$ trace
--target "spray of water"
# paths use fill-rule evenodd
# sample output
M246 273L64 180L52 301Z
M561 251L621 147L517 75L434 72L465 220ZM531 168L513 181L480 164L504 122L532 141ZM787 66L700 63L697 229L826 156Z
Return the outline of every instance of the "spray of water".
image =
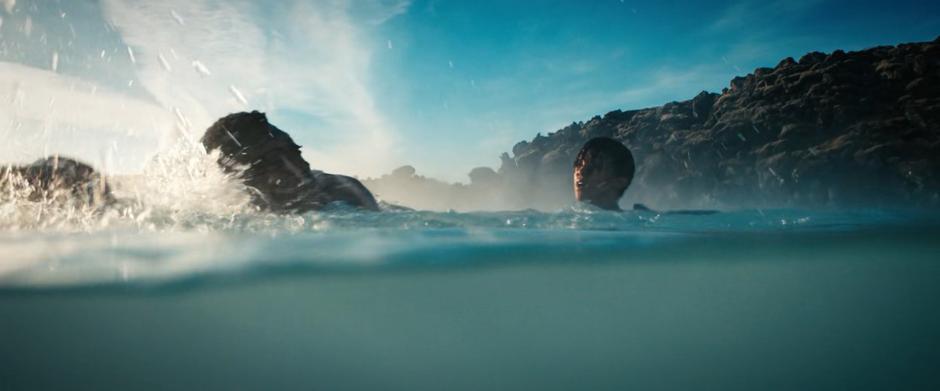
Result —
M0 230L8 232L26 231L59 232L67 233L111 231L134 232L227 231L253 232L260 231L277 232L294 229L303 225L304 217L276 215L260 211L251 202L250 191L236 178L237 174L223 173L216 162L219 156L206 153L202 147L180 138L173 146L154 156L139 175L101 177L101 187L109 189L113 197L105 197L102 190L98 198L76 197L75 190L67 186L32 181L17 168L7 166L0 181Z

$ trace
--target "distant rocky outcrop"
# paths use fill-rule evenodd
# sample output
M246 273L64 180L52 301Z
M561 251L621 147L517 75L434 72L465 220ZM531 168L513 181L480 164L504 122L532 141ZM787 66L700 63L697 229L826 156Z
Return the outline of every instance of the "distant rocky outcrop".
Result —
M932 42L877 47L857 52L809 53L797 60L788 57L773 68L759 68L747 76L735 78L720 94L702 92L691 100L640 110L610 112L513 146L512 154L504 154L498 174L517 206L551 208L571 204L571 172L576 153L587 140L600 136L611 137L626 144L636 157L637 169L634 185L627 191L624 202L638 201L661 207L689 207L712 206L741 207L768 205L781 206L940 205L940 38Z

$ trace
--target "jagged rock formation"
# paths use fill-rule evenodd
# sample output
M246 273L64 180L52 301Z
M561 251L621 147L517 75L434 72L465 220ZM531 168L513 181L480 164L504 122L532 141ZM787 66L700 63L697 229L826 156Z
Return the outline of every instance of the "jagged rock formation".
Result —
M112 195L111 189L104 177L90 166L75 160L63 157L54 156L41 159L31 164L24 166L9 166L0 171L0 198L10 196L14 198L37 202L70 202L84 206L103 206L112 204L116 201Z
M220 119L207 130L201 141L207 151L220 150L218 163L226 171L238 175L251 190L254 203L262 209L277 212L303 212L320 209L337 202L368 210L378 210L378 205L370 192L355 178L312 170L307 162L301 155L299 146L293 142L289 135L268 122L265 114L255 111L231 114Z
M546 209L571 203L571 168L576 154L585 141L598 136L613 137L629 147L637 159L637 176L624 202L639 201L662 207L684 206L689 207L712 206L740 207L765 205L788 206L903 205L937 206L940 200L940 39L930 42L878 47L856 52L810 53L797 60L788 57L773 68L760 68L747 76L735 78L721 94L702 92L691 100L640 110L611 112L514 146L512 156L504 154L499 172L519 202Z

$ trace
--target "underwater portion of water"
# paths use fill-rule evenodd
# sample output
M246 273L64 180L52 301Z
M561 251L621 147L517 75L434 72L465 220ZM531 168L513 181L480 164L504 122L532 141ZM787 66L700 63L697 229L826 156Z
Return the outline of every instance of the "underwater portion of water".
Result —
M749 210L698 216L633 212L615 213L573 208L551 213L534 212L441 213L406 211L371 213L337 211L291 217L247 213L190 215L181 223L154 211L141 220L118 216L112 222L79 229L25 228L0 232L0 389L233 389L424 390L538 389L542 390L705 389L937 389L940 378L940 228L934 215L880 210L831 211Z

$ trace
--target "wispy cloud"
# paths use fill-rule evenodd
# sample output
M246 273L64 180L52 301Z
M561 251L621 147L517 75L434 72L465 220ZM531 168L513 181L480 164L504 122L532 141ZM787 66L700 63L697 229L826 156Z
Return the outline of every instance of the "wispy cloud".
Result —
M581 92L575 105L569 99L556 102L554 107L541 110L546 112L561 113L565 116L559 119L564 124L570 123L572 119L585 118L589 116L602 113L605 109L616 109L630 110L661 105L670 101L690 99L703 90L717 92L732 78L733 72L720 64L695 64L683 69L662 67L647 71L641 82L626 85L620 89L608 92Z
M159 141L161 130L172 126L171 116L158 105L84 80L18 64L0 62L0 115L0 154L5 162L23 162L45 155L57 154L81 158L101 166L116 164L138 168L143 162L141 158L147 154L147 149ZM113 157L118 152L122 152L120 157Z
M740 0L725 9L722 15L709 25L708 31L724 31L748 27L753 33L753 28L765 25L769 22L777 21L798 16L820 4L823 0L776 0L772 1L750 0Z
M374 27L406 12L411 2L396 0L366 0L282 1L271 4L245 0L100 0L100 21L57 18L61 11L55 7L38 7L30 13L55 12L52 23L98 23L93 29L116 30L126 47L104 51L91 37L81 46L89 52L70 57L68 65L74 69L99 69L98 74L88 79L86 74L65 76L35 67L39 64L0 63L0 98L17 103L0 107L0 130L10 136L15 131L20 139L43 137L42 150L27 149L33 155L58 152L56 141L68 139L56 133L83 134L88 141L67 149L87 160L95 160L100 150L112 147L115 135L110 129L120 128L125 134L146 126L148 139L136 148L150 150L137 160L141 160L185 131L193 140L216 119L233 111L266 110L273 119L307 127L282 126L301 142L316 168L369 176L387 170L387 159L396 152L396 131L376 102L371 86ZM125 73L116 81L103 59L120 58L124 68L133 71L130 81ZM35 158L7 145L0 149L0 160ZM3 38L22 40L12 47L25 47L36 44L27 36ZM128 91L106 90L98 85L129 85ZM290 113L299 113L316 121L291 121Z
M139 55L139 74L142 83L164 107L178 109L189 123L192 132L200 132L215 119L230 112L251 109L270 111L293 110L317 117L318 129L285 129L302 138L302 132L324 132L332 135L333 145L315 145L305 149L318 168L370 175L386 168L382 162L393 152L396 131L376 106L370 86L371 48L362 25L380 23L405 11L408 2L290 1L268 6L252 1L174 0L157 2L134 0L104 0L105 12L115 24L124 39ZM197 62L212 74L208 76L192 65Z
M626 107L635 108L654 105L660 105L670 100L681 100L690 99L697 93L703 90L714 89L715 83L726 83L729 79L729 71L721 67L711 64L700 64L684 70L660 69L651 73L648 78L649 82L641 85L632 86L621 91L614 96L613 101L619 101Z
M389 20L406 13L411 6L412 0L373 0L371 1L353 1L349 4L351 15L355 18L361 18L367 23L375 25L382 24Z

